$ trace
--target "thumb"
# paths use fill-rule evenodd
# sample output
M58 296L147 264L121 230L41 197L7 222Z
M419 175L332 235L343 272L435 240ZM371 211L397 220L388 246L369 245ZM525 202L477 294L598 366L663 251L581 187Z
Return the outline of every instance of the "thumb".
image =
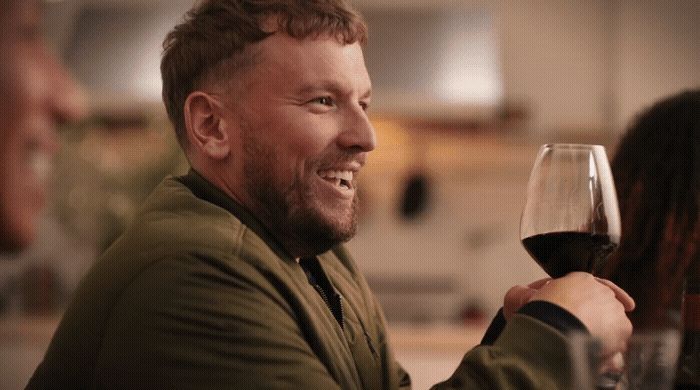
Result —
M528 287L532 289L539 289L546 285L547 284L553 279L548 277L546 278L544 278L531 283L526 287Z
M514 313L530 300L531 298L538 290L536 289L519 285L511 288L506 294L504 298L503 313L507 321L512 317Z

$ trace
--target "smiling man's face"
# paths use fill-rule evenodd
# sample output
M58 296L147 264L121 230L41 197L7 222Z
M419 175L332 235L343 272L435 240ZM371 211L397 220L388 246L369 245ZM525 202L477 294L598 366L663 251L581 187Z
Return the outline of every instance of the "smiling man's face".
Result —
M56 128L61 122L78 118L82 114L83 108L79 92L68 76L65 70L47 48L41 33L41 7L36 1L20 0L0 0L0 251L11 251L21 249L32 242L36 234L38 217L45 203L45 184L50 171L51 161L58 147Z
M232 164L229 188L236 198L261 219L292 255L297 257L315 255L351 238L355 232L357 221L356 175L364 164L369 151L375 149L376 137L366 112L371 96L371 82L365 66L361 47L358 43L342 44L330 37L298 40L281 33L277 33L254 45L258 55L257 63L241 76L242 94L230 103L233 108L226 123L237 122L241 151L232 151L242 156L242 161Z

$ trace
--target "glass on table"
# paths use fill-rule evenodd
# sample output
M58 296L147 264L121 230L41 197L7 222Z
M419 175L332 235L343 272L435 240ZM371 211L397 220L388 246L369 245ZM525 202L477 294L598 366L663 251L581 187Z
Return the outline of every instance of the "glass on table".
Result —
M623 359L618 360L623 366L617 375L608 368L603 368L600 356L600 343L586 334L577 334L570 337L569 348L572 364L572 371L574 388L578 390L608 389L623 390L672 390L677 361L680 351L681 333L675 329L665 329L663 330L647 330L634 333L631 337Z
M619 389L624 390L668 390L672 388L675 375L677 361L680 351L681 335L679 331L674 329L646 331L633 334L630 339L625 357L626 364Z

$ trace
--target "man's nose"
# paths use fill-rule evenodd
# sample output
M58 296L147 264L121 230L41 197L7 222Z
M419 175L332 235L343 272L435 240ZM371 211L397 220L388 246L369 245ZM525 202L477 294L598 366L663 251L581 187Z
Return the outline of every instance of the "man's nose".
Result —
M368 152L374 150L376 146L376 136L375 131L365 111L360 108L358 108L350 113L344 124L345 128L341 134L339 140L340 146L345 149L354 149L357 151Z
M87 114L87 109L85 92L81 86L76 82L63 65L53 54L49 53L47 56L47 70L49 73L49 78L53 86L49 96L52 113L56 124L62 124L70 122L74 122L84 118Z

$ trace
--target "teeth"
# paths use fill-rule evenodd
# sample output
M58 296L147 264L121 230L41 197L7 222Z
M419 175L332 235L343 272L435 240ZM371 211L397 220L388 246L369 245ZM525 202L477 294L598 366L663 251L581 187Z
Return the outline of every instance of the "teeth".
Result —
M322 178L327 179L336 179L338 183L342 180L350 183L353 179L353 172L348 170L345 171L327 170L325 171L321 171L318 173Z

